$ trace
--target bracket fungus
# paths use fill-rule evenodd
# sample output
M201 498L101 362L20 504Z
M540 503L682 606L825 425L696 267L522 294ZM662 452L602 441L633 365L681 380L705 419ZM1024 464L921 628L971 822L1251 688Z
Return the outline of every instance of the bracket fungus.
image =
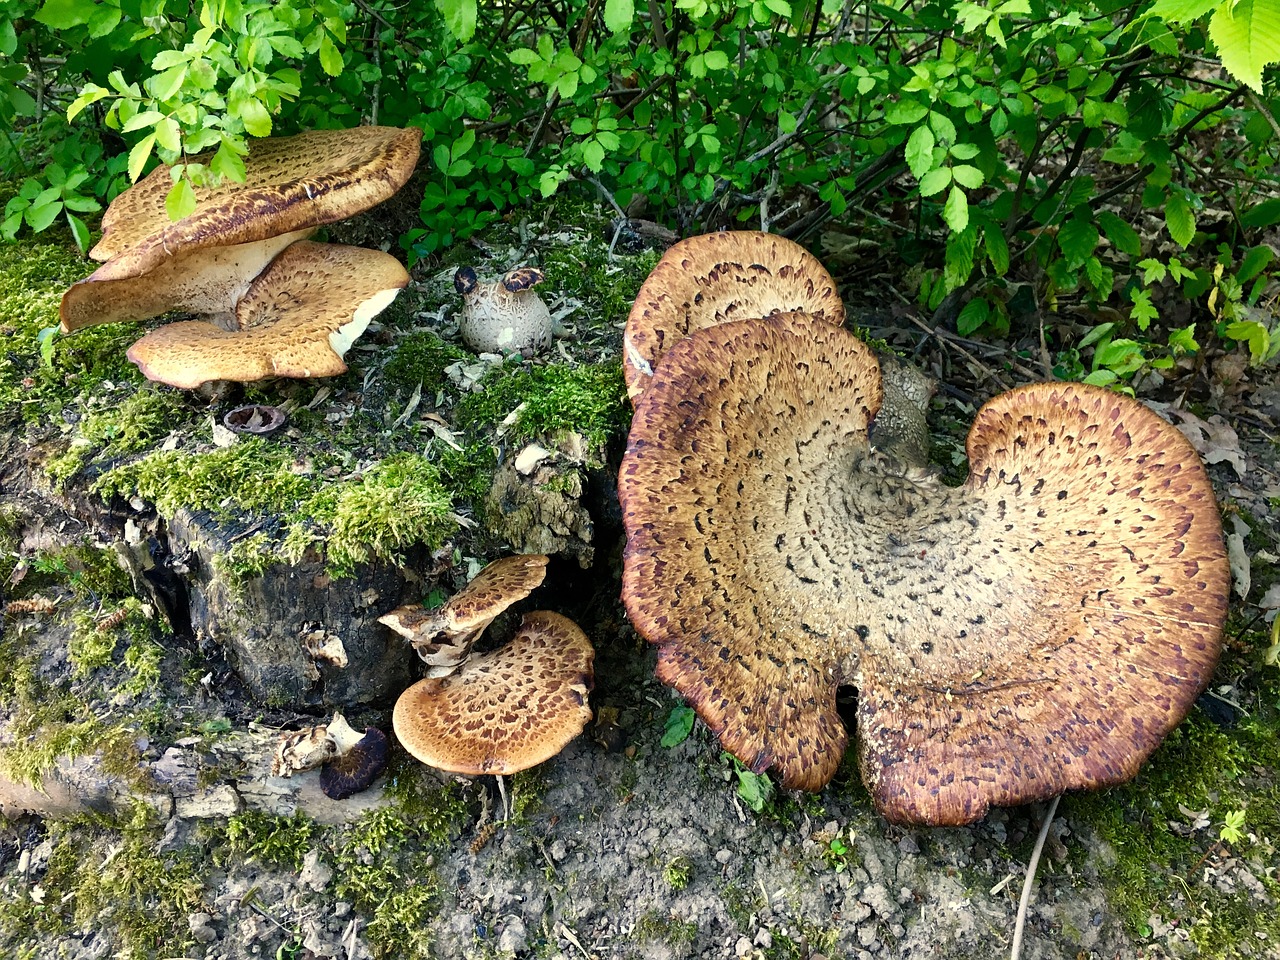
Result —
M374 249L300 241L291 244L259 274L235 306L229 329L205 320L180 321L159 326L133 344L127 354L149 379L190 389L211 380L253 381L273 376L296 377L330 376L346 372L345 352L408 282L408 273L394 257Z
M393 730L405 749L421 762L445 771L471 776L512 774L549 760L580 734L592 717L588 700L593 684L594 649L583 631L568 618L548 610L528 613L512 642L496 650L474 655L449 676L423 679L407 689L396 702L393 714Z
M528 358L550 346L553 334L553 321L548 306L533 288L544 279L543 271L533 267L520 267L509 272L497 281L481 282L472 267L462 267L457 270L454 278L455 288L463 297L463 306L459 322L459 331L467 346L479 353L522 354Z
M1031 384L998 396L979 410L968 437L969 477L953 489L877 451L867 439L883 400L879 369L871 352L853 335L823 320L792 314L726 323L697 331L668 349L639 401L618 481L627 535L622 595L632 622L658 649L658 676L685 696L727 748L757 772L774 767L787 787L818 790L835 774L848 739L835 705L838 686L854 685L861 773L878 808L891 821L949 826L975 821L993 805L1015 805L1128 780L1208 684L1218 656L1230 581L1219 516L1204 466L1179 432L1136 400L1072 382Z
M488 565L460 591L438 608L431 610L417 604L402 606L381 617L379 621L410 641L418 655L428 667L427 677L442 677L454 671L470 654L473 644L494 619L513 604L525 598L544 581L548 559L546 555L517 555L499 559Z
M777 235L752 231L731 231L688 237L669 248L639 290L624 330L624 377L633 403L645 388L662 353L691 332L730 320L760 318L783 312L802 311L838 326L844 322L845 312L834 281L822 263L799 244Z
M198 188L196 210L178 221L170 221L164 202L173 182L170 167L160 167L114 199L102 219L103 237L89 255L105 264L65 293L60 308L64 334L97 323L147 319L175 309L213 316L229 314L250 283L287 245L311 234L317 227L350 217L389 198L406 183L416 166L422 137L419 128L369 127L340 130L317 130L290 137L255 140L245 162L246 181L238 183L225 178L217 187ZM191 163L210 163L211 154L190 157Z
M289 777L296 773L320 767L320 786L325 795L336 800L344 799L369 787L387 763L387 737L381 730L370 726L362 733L352 728L341 713L336 713L330 722L283 735L278 742L272 761L271 772L273 776Z

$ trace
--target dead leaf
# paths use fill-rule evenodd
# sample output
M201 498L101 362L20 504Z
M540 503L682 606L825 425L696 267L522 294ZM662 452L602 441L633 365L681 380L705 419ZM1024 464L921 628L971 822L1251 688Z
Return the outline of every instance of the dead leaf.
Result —
M1238 516L1231 516L1232 532L1226 536L1228 559L1233 578L1234 588L1237 594L1242 600L1246 598L1251 586L1251 572L1250 561L1245 546L1245 539L1252 529Z
M1150 403L1151 407L1176 426L1208 464L1228 463L1239 477L1243 478L1246 472L1246 464L1237 433L1221 416L1214 415L1205 420L1190 412L1165 403Z

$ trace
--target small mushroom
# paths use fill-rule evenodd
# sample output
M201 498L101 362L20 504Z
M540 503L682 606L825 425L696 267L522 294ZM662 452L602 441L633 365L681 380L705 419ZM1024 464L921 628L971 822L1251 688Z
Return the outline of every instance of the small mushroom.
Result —
M529 358L550 346L553 333L553 324L549 309L533 288L544 279L542 270L531 267L513 269L498 281L480 282L474 268L462 267L454 274L455 287L463 297L463 306L458 328L465 343L477 353L498 353L507 355L517 351Z
M329 722L282 736L273 755L272 776L289 777L296 773L321 767L320 784L322 791L332 799L344 799L367 788L387 764L387 739L385 733L371 726L361 733L352 728L340 712Z
M347 218L389 198L408 180L416 165L422 136L418 128L358 127L353 129L312 131L291 137L256 140L245 160L246 179L242 184L226 179L216 187L198 188L196 211L176 222L169 219L164 202L173 182L170 168L162 166L114 199L103 217L103 237L89 255L105 263L91 276L71 286L61 303L62 331L69 333L91 324L144 319L177 309L217 318L229 316L253 280L286 246L311 234L319 226ZM210 154L189 158L192 163L209 163Z
M272 436L284 428L288 421L288 416L282 408L264 404L249 404L236 407L226 413L223 418L224 426L236 433L265 437Z
M419 761L442 770L465 775L512 774L536 765L556 755L581 732L593 716L587 700L593 685L593 648L583 631L567 617L546 610L527 614L513 641L498 650L474 655L454 673L446 677L421 679L398 698L393 714L393 730L405 749Z
M668 249L642 286L627 319L624 335L624 374L632 403L644 390L661 355L676 342L696 330L730 320L762 317L799 310L838 326L844 322L845 311L832 278L823 265L803 247L781 236L755 231L730 231L686 238Z
M331 799L340 800L367 789L386 765L388 753L388 743L386 735L376 727L367 727L362 734L352 728L339 713L329 725L329 735L335 742L337 753L322 766L319 779L322 792Z
M892 821L952 826L979 819L991 805L1010 806L1128 780L1186 713L1211 677L1219 652L1230 579L1217 506L1203 465L1181 433L1141 404L1114 392L1072 383L1037 383L997 396L979 411L968 438L969 478L953 489L876 450L868 439L883 398L879 364L858 338L824 320L790 314L699 329L666 351L639 401L618 480L626 534L622 599L637 630L658 648L658 677L684 694L725 746L757 773L775 767L788 787L819 790L835 773L848 738L835 706L838 686L856 686L860 769L878 809Z
M473 644L495 618L513 604L525 598L544 581L548 559L545 555L518 555L499 559L488 565L465 587L437 609L429 610L418 604L402 606L381 617L379 621L410 641L418 655L429 666L427 677L441 677L450 673L469 656Z
M148 378L183 388L193 388L211 380L253 381L269 377L329 377L346 371L345 352L408 282L408 274L396 259L380 251L356 247L299 241L282 252L255 280L235 307L230 330L204 320L181 321L160 326L134 343L127 353Z

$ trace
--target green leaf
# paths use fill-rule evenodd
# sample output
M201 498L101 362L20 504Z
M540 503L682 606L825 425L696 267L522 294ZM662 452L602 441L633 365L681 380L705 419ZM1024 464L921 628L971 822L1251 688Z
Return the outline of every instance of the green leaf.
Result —
M1195 323L1184 327L1171 330L1168 337L1168 344L1175 354L1193 354L1199 352L1199 343L1194 339Z
M69 211L66 211L66 219L81 256L86 255L89 248L90 232L84 222Z
M673 708L667 718L663 735L660 741L660 746L669 749L678 745L686 740L692 731L696 715L693 709L686 706Z
M967 198L963 190L958 186L953 185L943 210L943 219L951 230L958 233L965 230L969 221L969 208Z
M1114 323L1108 322L1096 326L1089 331L1077 344L1077 349L1083 349L1096 343L1109 335L1115 327Z
M56 30L68 29L88 23L95 11L95 4L84 0L46 0L35 17L37 21Z
M582 152L584 162L592 173L599 173L602 168L605 155L605 150L598 140L593 139L583 143Z
M170 220L175 222L191 214L196 208L196 199L194 191L188 178L184 176L178 179L167 193L165 203L166 212Z
M704 65L708 71L725 70L729 65L729 59L727 55L723 50L707 50L703 58Z
M1247 228L1254 228L1271 226L1280 223L1280 199L1267 199L1253 206L1241 216L1241 224Z
M27 208L25 215L26 221L35 233L41 232L49 227L63 210L63 204L59 199L40 205L33 205Z
M265 105L255 97L250 97L243 100L240 105L239 115L246 132L255 137L266 137L270 135L272 127L272 121L269 113Z
M984 244L988 258L996 275L1003 276L1007 273L1010 265L1010 254L1006 239L997 225L989 225L984 230Z
M1280 61L1280 0L1235 0L1221 4L1214 13L1209 25L1209 34L1215 45L1224 68L1235 78L1241 81L1258 93L1262 93L1262 70L1266 65Z
M905 157L912 174L919 180L933 167L933 151L935 144L935 139L932 130L926 125L920 125L912 133L906 142L905 151Z
M1096 370L1084 377L1082 381L1084 384L1096 386L1106 386L1116 382L1119 379L1116 373L1108 369Z
M1074 215L1060 227L1058 234L1058 243L1068 267L1074 270L1082 267L1093 254L1097 246L1099 238L1098 230L1087 216Z
M1148 258L1139 262L1137 266L1144 271L1143 283L1148 286L1154 283L1159 283L1166 277L1167 273L1165 265L1159 261L1153 258Z
M1196 224L1194 214L1188 201L1183 193L1177 190L1170 190L1166 196L1165 211L1165 221L1171 238L1181 247L1185 249L1194 237Z
M983 173L976 167L965 164L953 166L952 171L953 180L961 186L970 189L981 187L985 179Z
M885 109L885 119L888 123L896 125L907 125L916 124L928 114L928 107L915 99L898 100Z
M603 14L606 27L611 33L617 34L630 28L635 16L634 0L606 0Z
M930 170L920 181L920 193L922 197L928 197L939 193L951 183L951 169L946 167Z
M968 336L979 330L987 321L990 315L990 303L982 297L975 297L966 304L957 317L957 332L962 336Z
M1159 0L1147 11L1147 15L1158 17L1167 21L1176 23L1196 20L1208 13L1221 3L1221 0Z
M326 34L321 37L318 53L321 66L325 73L334 77L341 75L344 65L342 54L329 36Z
M150 156L157 136L153 133L143 138L130 150L127 169L130 180L136 182L141 175L146 163Z
M1098 222L1103 232L1114 247L1119 251L1131 257L1138 257L1141 253L1141 241L1138 233L1131 225L1115 214L1109 211L1103 211L1098 214Z
M436 0L436 6L444 18L448 29L458 41L465 43L471 40L475 33L477 22L477 0Z
M1240 266L1236 273L1236 279L1242 284L1246 283L1257 275L1271 263L1274 258L1274 253L1271 248L1265 245L1258 245L1249 249L1243 258Z
M792 14L792 8L788 0L764 0L764 3L767 8L779 16L789 18Z
M513 63L520 65L528 65L541 61L538 53L531 49L527 48L518 48L508 52L507 57Z

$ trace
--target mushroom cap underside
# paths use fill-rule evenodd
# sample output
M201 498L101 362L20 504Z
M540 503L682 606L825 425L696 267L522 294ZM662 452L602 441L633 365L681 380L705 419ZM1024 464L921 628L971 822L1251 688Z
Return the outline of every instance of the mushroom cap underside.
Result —
M446 771L467 775L516 773L553 757L581 732L592 717L588 699L593 683L594 651L585 634L573 622L555 612L539 611L527 614L513 641L498 650L475 655L453 675L420 681L407 689L398 699L393 712L394 732L407 751L421 762Z
M408 274L395 258L378 250L300 240L283 251L258 277L235 308L232 331L201 320L168 323L150 332L133 344L127 354L150 379L189 389L211 380L252 381L270 377L313 377L338 375L348 368L343 358L350 346L408 282Z
M102 219L103 237L90 253L94 259L111 262L102 279L142 275L173 255L189 249L247 243L344 219L388 199L405 184L416 166L422 138L420 129L368 126L339 130L315 130L288 137L254 140L245 161L246 181L239 183L226 179L216 186L196 188L197 206L193 213L175 222L169 219L164 202L173 183L170 168L162 166L114 199ZM209 163L211 155L191 157L193 163Z
M861 769L878 808L891 820L941 825L973 822L992 805L1012 805L1126 780L1184 715L1209 680L1219 652L1229 579L1217 508L1203 466L1181 434L1139 403L1109 391L1076 384L1032 384L997 397L981 409L969 434L970 478L958 489L915 479L866 443L881 397L875 358L854 336L819 321L793 315L726 324L696 333L668 351L638 406L618 481L627 535L622 596L636 628L659 648L658 675L691 702L725 746L757 772L774 766L787 786L819 790L835 772L848 740L834 703L838 685L856 685Z
M409 640L426 641L433 636L443 633L449 636L474 632L485 627L510 606L526 597L544 581L549 560L546 555L521 554L501 558L489 564L438 609L429 610L419 604L403 605L378 619Z
M803 311L839 326L846 315L834 281L819 260L801 246L781 236L755 231L729 231L690 237L669 248L641 287L628 317L624 333L624 375L632 402L643 392L662 353L691 332L729 320L759 318L782 312Z

